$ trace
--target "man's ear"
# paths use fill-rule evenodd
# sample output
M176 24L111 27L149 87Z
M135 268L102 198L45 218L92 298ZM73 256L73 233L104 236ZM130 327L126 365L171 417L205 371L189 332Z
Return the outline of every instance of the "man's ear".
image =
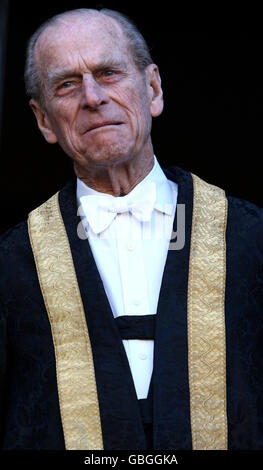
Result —
M39 102L33 99L32 98L29 102L30 106L34 113L37 120L38 126L40 130L47 142L53 144L57 142L57 138L55 134L52 129L51 124L46 112L42 107Z
M146 69L146 74L147 84L149 88L150 106L151 113L152 117L156 117L160 115L163 110L163 94L161 86L161 80L158 67L156 64L150 64Z

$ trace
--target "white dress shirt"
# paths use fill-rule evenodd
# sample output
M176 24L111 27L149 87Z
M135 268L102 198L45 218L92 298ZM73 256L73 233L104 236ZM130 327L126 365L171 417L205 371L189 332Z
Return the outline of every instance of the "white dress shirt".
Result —
M141 315L156 314L161 284L171 236L177 200L177 185L166 178L155 156L154 166L148 174L128 195L116 198L111 195L102 194L114 202L123 202L127 197L132 198L142 194L147 183L152 183L156 190L156 200L150 221L142 222L128 212L117 214L107 228L98 233L92 229L92 220L89 216L82 198L91 195L103 195L84 184L81 180L77 179L77 197L78 205L81 206L82 222L87 233L90 246L108 298L114 318L123 315ZM153 367L154 340L123 340L138 399L147 398Z

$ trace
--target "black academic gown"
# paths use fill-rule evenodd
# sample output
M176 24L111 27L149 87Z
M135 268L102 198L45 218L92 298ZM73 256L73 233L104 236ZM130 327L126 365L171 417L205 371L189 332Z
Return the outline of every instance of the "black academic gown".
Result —
M22 222L2 236L0 242L0 387L1 396L0 449L64 449L65 445L58 398L55 357L50 325L39 285L27 229L27 222ZM228 197L228 218L226 238L226 291L225 300L228 449L263 449L263 265L263 211L251 203ZM87 240L81 240L77 234L78 217L75 194L75 181L69 183L59 193L60 208L70 244L92 346L104 446L104 450L142 450L147 448L146 439L132 378L119 330L115 321ZM154 370L152 380L153 406L153 450L192 450L188 369L187 321L187 293L193 197L192 176L179 168L171 168L166 171L167 178L178 182L178 203L186 206L186 240L183 250L169 250L164 272L156 317L155 336Z

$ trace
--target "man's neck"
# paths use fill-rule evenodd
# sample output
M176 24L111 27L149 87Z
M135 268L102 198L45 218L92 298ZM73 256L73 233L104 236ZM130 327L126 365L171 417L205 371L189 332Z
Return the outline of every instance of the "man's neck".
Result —
M83 170L75 166L75 170L76 176L88 186L93 189L100 192L112 195L117 197L126 195L139 183L143 180L152 169L154 165L154 156L153 154L147 158L135 160L125 164L106 166L99 166Z

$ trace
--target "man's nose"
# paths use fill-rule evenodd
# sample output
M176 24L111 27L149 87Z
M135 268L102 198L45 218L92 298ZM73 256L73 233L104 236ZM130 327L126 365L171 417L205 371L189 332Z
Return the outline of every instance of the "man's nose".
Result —
M91 109L95 109L109 101L109 99L104 89L96 80L92 75L88 75L83 77L82 88L81 106L86 107Z

